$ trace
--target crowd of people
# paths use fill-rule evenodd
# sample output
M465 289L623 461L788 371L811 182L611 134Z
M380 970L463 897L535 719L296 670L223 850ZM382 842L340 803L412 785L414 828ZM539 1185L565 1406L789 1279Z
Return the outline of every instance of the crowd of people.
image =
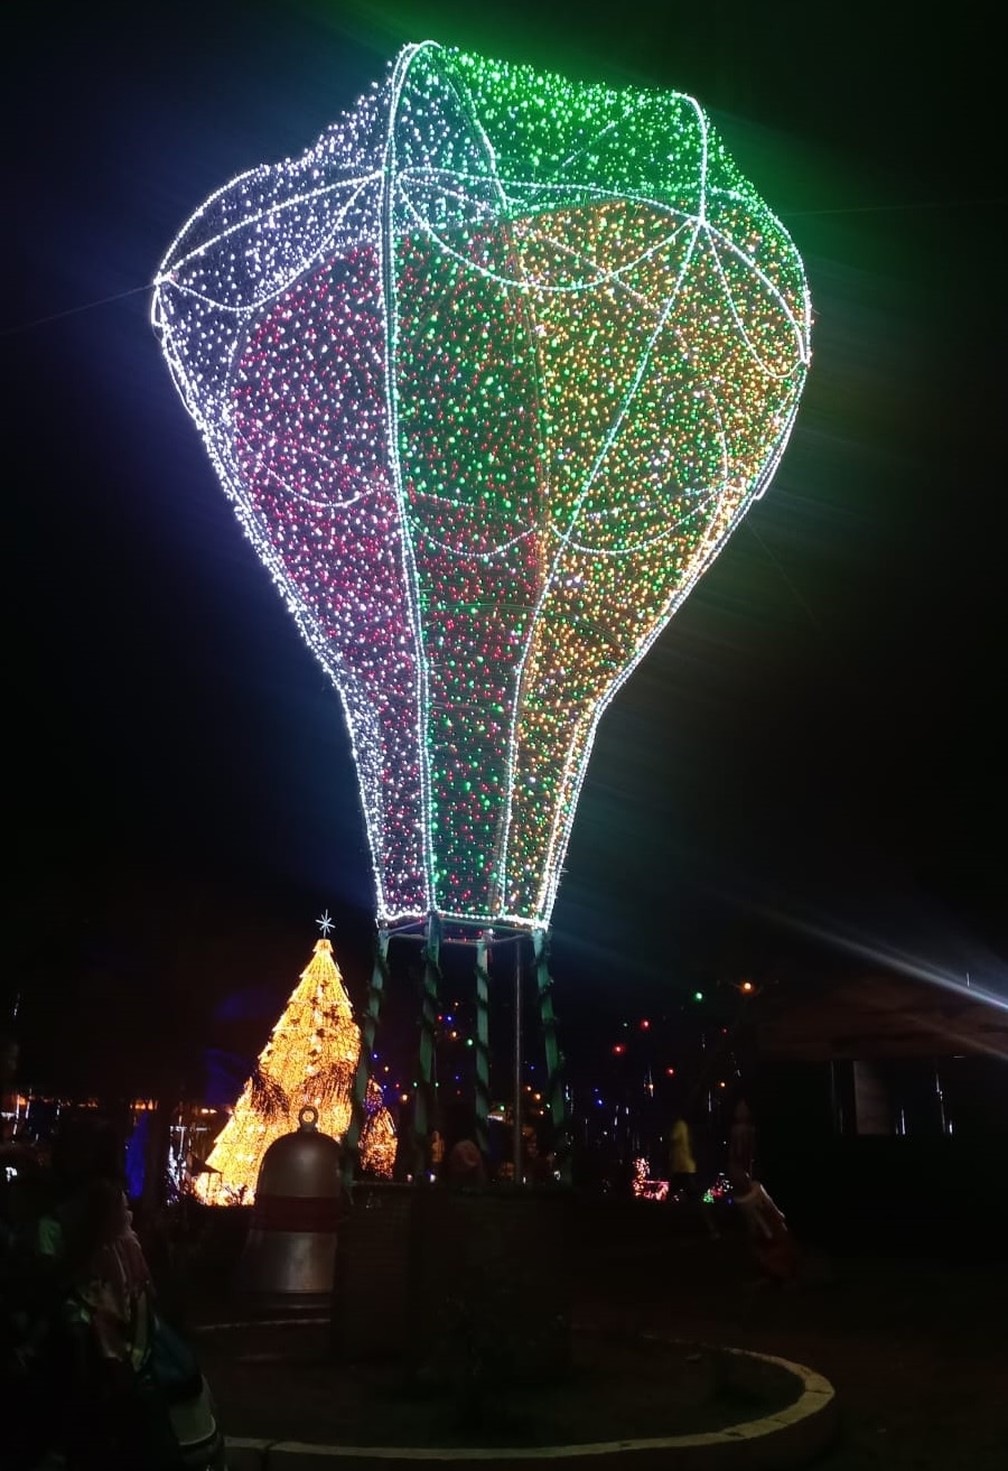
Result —
M190 1348L162 1313L147 1258L134 1224L122 1177L123 1149L113 1129L95 1113L67 1114L45 1152L11 1139L0 1142L0 1385L9 1410L4 1423L4 1466L13 1471L136 1471L211 1471L224 1466L224 1448L207 1385ZM733 1112L721 1177L729 1183L732 1214L763 1280L783 1285L796 1281L799 1254L786 1220L758 1175L755 1126L745 1100L740 1098ZM666 1137L670 1198L717 1238L716 1215L705 1204L692 1129L684 1111L676 1116ZM480 1186L496 1178L472 1137L471 1120L447 1119L445 1134L432 1133L429 1178L451 1185ZM553 1159L530 1131L523 1141L523 1177L528 1184L555 1180ZM17 1043L0 1036L0 1088L8 1088L17 1065Z
M797 1280L799 1261L797 1245L785 1217L757 1175L755 1123L745 1098L739 1098L733 1110L727 1144L725 1167L731 1202L762 1280L780 1285L792 1284ZM670 1188L673 1198L700 1216L709 1234L717 1237L719 1233L710 1216L702 1207L698 1171L689 1123L682 1113L673 1122L669 1136Z
M739 1097L732 1110L726 1146L716 1173L726 1186L725 1194L736 1229L746 1243L760 1281L783 1286L796 1282L799 1271L799 1250L785 1215L770 1195L757 1170L755 1121L745 1097ZM696 1232L720 1240L719 1216L705 1203L705 1185L712 1171L700 1169L691 1125L684 1110L676 1112L666 1137L669 1201L691 1219ZM427 1172L429 1179L455 1185L479 1185L507 1178L499 1163L494 1171L472 1140L472 1119L448 1116L445 1136L438 1130L432 1131ZM528 1184L548 1184L555 1180L553 1155L541 1148L533 1128L523 1129L522 1152L523 1180ZM621 1176L619 1172L602 1186L620 1192ZM630 1161L624 1161L624 1174Z

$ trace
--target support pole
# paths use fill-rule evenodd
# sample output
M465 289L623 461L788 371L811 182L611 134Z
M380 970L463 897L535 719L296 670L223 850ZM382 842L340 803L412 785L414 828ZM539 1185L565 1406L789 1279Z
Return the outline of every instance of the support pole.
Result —
M571 1176L571 1123L564 1078L563 1056L558 1046L556 1022L552 998L553 980L549 972L547 932L538 928L533 933L533 947L542 1027L545 1046L547 1075L545 1091L552 1123L554 1167L563 1183L569 1184Z
M346 1135L343 1168L344 1182L349 1191L359 1165L360 1143L367 1116L367 1094L371 1076L371 1061L385 987L388 980L388 962L389 932L382 927L377 934L374 959L365 1008L361 1023L361 1044L353 1082L351 1101L351 1116Z
M475 1115L476 1143L485 1161L489 1158L489 1136L488 1123L490 1107L488 1005L489 990L488 949L487 939L481 935L476 944L476 1041L475 1064Z
M520 937L515 939L514 1014L514 1079L513 1166L515 1186L520 1186L522 1179L521 1171L522 1163L522 1020L521 989L522 971L521 942Z
M434 1063L435 1034L440 976L441 920L436 914L431 914L427 919L423 974L420 1025L419 1063L413 1125L415 1164L414 1173L419 1176L425 1173L429 1158L429 1140L435 1108Z

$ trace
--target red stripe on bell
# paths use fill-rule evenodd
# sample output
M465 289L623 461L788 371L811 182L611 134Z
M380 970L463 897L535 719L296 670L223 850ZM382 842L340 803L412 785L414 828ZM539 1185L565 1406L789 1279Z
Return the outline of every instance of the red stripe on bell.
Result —
M266 1195L257 1198L253 1210L252 1227L268 1231L335 1232L343 1215L342 1197L297 1197Z

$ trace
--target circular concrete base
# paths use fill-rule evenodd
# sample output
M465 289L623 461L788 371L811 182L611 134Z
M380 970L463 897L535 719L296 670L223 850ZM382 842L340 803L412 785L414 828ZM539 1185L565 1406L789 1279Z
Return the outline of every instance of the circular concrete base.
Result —
M487 1471L530 1471L533 1464L549 1466L557 1462L556 1471L649 1471L660 1465L662 1471L785 1471L808 1464L831 1441L836 1429L836 1396L832 1385L815 1371L779 1357L719 1346L708 1350L718 1356L725 1380L741 1389L750 1388L757 1377L771 1369L795 1379L795 1401L771 1414L704 1433L564 1445L494 1448L467 1447L439 1448L325 1445L228 1437L228 1471L374 1471L445 1471L460 1471L460 1467L478 1464Z

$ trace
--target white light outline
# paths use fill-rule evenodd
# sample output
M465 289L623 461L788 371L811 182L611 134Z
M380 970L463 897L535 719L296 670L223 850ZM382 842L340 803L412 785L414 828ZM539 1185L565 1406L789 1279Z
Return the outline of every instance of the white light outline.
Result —
M437 43L427 41L403 48L397 57L392 78L382 180L379 278L385 317L385 342L386 406L388 417L388 456L400 522L400 547L407 592L407 604L413 630L416 679L417 750L420 766L421 839L426 912L435 913L436 888L431 821L430 779L428 666L424 653L424 634L420 608L420 590L413 541L410 535L403 489L398 426L398 397L395 385L395 355L398 318L392 229L396 122L402 90L415 56Z
M327 673L339 696L360 786L379 916L404 917L390 910L386 900L384 874L385 832L374 816L382 803L367 792L362 775L373 762L364 762L357 732L367 723L362 711L369 705L359 672L334 653L316 626L315 612L306 604L300 589L294 586L267 531L262 526L222 428L231 426L231 405L226 403L222 408L220 429L212 425L205 405L192 393L169 331L162 320L160 291L163 286L206 301L208 305L236 317L239 327L232 340L229 368L236 362L250 318L269 301L278 299L325 257L320 248L310 253L284 285L254 300L250 305L230 305L185 288L174 277L177 266L165 269L178 242L226 191L247 180L269 178L269 166L247 171L217 192L195 213L179 233L155 279L150 319L161 340L177 391L200 430L210 458L234 506L237 518L277 587L301 635ZM343 203L336 225L341 223L366 186L380 178L380 171L372 171L364 180ZM248 221L279 212L277 205L246 218L235 229L247 227ZM231 230L216 235L210 243L218 243ZM205 250L191 251L189 259L206 254ZM319 196L336 189L314 191ZM403 540L401 516L398 537Z

